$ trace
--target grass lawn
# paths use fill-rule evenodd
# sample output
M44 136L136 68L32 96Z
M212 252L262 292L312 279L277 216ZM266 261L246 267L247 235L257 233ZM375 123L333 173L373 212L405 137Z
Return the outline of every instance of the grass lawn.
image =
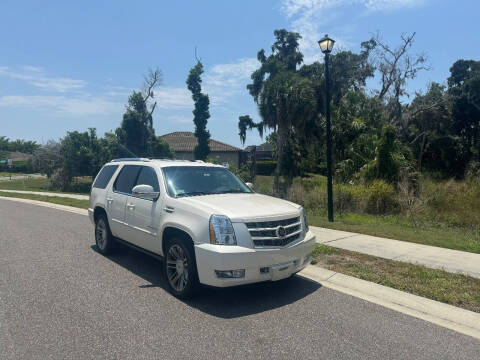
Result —
M296 198L290 199L291 193L287 193L287 198L298 203L303 203L307 210L310 224L316 226L382 237L469 252L480 253L480 202L476 187L460 182L435 183L431 181L424 181L425 192L430 200L423 213L417 216L417 226L410 220L400 213L392 215L374 215L359 211L345 210L341 213L335 210L335 222L330 223L327 219L325 199L320 195L325 193L326 181L322 176L315 175L303 181L302 188L296 188L297 194ZM257 176L255 180L255 188L257 192L271 195L273 184L273 176ZM352 189L361 189L351 184ZM316 195L318 202L313 201ZM352 199L348 201L356 201Z
M350 251L335 248L318 244L313 254L314 259L312 263L327 269L400 290L431 299L480 313L480 279L458 274L449 273L441 270L427 268L423 266L379 258Z
M5 172L0 172L0 177L9 177L10 175L14 175L16 174Z
M18 190L27 191L50 192L61 192L57 190L51 190L49 182L47 178L31 178L26 180L21 179L0 181L0 189L5 190ZM85 184L84 188L89 186L91 182L87 184L87 180L79 179L78 181ZM88 195L88 192L82 191L84 192L70 192L73 194L84 194Z
M347 213L341 214L335 214L335 222L332 223L328 222L326 213L313 212L309 212L308 220L310 225L382 237L434 246L476 253L480 253L480 229L474 231L464 228L457 228L425 223L420 226L415 227L412 223L398 216L393 215L384 217L365 214Z
M89 201L87 200L83 200L51 196L47 196L32 194L21 194L17 193L1 192L0 197L7 197L28 199L46 202L75 207L84 209L88 209Z

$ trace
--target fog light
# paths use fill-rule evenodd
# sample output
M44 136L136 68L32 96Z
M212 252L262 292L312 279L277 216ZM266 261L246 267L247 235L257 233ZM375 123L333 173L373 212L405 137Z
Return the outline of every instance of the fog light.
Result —
M245 269L238 269L236 270L215 270L216 276L219 278L244 278L245 276Z

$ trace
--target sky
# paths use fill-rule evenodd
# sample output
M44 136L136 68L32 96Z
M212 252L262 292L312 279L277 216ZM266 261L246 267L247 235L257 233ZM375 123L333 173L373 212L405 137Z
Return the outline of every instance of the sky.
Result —
M384 41L393 46L398 45L401 34L416 32L412 53L426 53L431 69L418 75L407 87L411 94L425 90L430 81L445 83L452 64L459 58L480 60L480 27L478 23L480 0L238 0L167 1L29 0L1 0L0 5L0 135L13 139L21 138L42 143L65 136L67 131L84 131L91 127L96 128L99 135L118 128L130 93L141 88L143 77L149 69L158 67L163 73L163 83L155 92L157 107L154 113L154 126L157 136L174 131L193 131L193 102L185 83L189 70L195 63L195 49L204 66L203 91L209 95L211 117L207 125L212 138L240 147L262 142L257 133L249 132L244 146L240 142L237 125L239 116L249 114L254 120L259 121L257 109L246 88L251 74L259 65L255 56L262 47L268 51L274 40L273 31L282 28L302 34L300 46L306 64L324 60L316 42L326 33L336 41L335 49L359 51L360 43L379 31ZM369 83L373 90L376 85L374 81Z

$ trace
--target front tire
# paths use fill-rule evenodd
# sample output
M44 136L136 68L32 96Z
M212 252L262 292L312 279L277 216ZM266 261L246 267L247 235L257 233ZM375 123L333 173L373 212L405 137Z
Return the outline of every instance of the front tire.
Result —
M166 247L164 262L164 269L168 287L171 293L178 298L184 299L191 298L197 291L199 287L199 283L195 257L192 244L182 241L182 239L174 238L169 241Z
M109 227L108 220L105 214L100 214L97 218L95 222L95 237L97 248L100 253L104 255L108 255L114 250L115 246L115 240L112 235Z

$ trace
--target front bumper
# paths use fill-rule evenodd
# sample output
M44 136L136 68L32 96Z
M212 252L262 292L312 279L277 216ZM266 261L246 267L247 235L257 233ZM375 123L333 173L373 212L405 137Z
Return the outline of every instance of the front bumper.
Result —
M92 223L93 225L94 223L94 210L92 208L88 208L88 212L89 218Z
M306 235L303 240L289 247L274 249L255 249L236 246L228 246L208 244L206 243L195 245L195 252L199 279L202 284L219 287L225 287L265 281L272 281L283 279L301 270L310 263L311 254L315 247L316 242L315 235L309 231ZM245 278L218 278L215 273L215 270L236 270L239 269L245 269ZM269 268L268 272L260 272L265 268Z

